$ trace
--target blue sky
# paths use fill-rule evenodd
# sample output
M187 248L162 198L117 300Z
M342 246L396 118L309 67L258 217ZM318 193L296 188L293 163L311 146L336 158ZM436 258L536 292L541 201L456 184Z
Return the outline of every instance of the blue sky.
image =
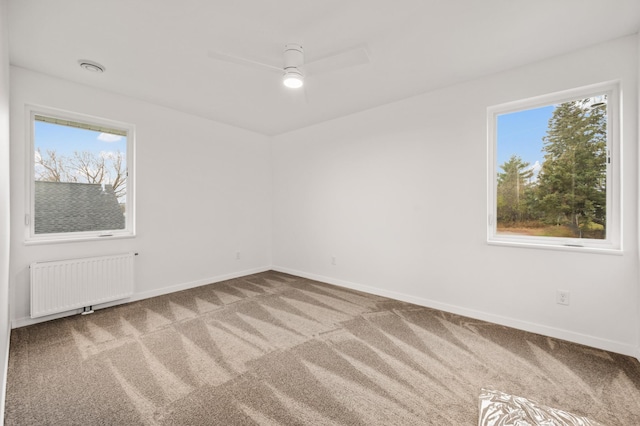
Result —
M36 144L35 149L40 148L43 154L49 149L55 149L58 155L71 156L74 151L89 151L97 153L104 152L112 152L119 151L126 154L126 138L113 135L109 135L94 131L38 121L35 121Z
M528 162L532 167L537 161L541 165L544 159L542 138L545 136L549 121L556 106L551 105L543 107L499 115L497 121L497 172L503 171L499 167L514 154L518 155L523 161Z

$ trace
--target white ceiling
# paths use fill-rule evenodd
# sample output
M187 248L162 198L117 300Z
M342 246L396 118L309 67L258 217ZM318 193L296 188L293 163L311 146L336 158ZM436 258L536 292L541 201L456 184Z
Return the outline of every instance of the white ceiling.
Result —
M186 0L174 1L142 0L9 0L10 50L12 64L76 82L101 88L271 136L452 84L518 66L633 33L640 29L640 0ZM209 52L222 52L262 62L281 63L284 43L302 43L308 61L357 46L367 46L371 63L307 78L306 95L283 87L279 75L256 68L222 62L209 57ZM107 67L104 74L89 73L78 66L78 59L91 59Z

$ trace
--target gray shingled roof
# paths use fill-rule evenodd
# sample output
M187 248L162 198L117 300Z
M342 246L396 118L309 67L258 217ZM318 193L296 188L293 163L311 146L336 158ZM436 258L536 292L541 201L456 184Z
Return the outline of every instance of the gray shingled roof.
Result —
M34 222L36 234L51 233L125 229L125 218L111 185L76 183L35 181L35 207Z

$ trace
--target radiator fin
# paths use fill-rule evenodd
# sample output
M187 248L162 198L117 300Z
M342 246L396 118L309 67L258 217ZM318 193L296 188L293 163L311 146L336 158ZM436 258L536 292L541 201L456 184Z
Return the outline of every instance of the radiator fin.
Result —
M133 293L134 285L134 253L125 253L116 255L47 262L35 262L31 264L30 272L31 292L31 318L35 318L126 298L130 297Z

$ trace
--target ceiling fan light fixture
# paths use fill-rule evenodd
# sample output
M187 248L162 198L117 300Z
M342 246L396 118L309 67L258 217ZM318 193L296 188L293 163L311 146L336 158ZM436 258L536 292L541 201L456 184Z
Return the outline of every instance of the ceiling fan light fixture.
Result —
M301 71L296 67L291 67L284 70L283 83L286 87L290 88L295 89L302 87L304 83L304 77Z

